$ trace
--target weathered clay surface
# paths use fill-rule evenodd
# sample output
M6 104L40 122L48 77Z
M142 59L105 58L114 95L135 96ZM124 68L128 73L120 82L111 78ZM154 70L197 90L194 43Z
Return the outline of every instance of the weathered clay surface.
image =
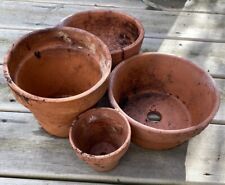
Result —
M107 81L111 68L111 57L107 46L99 39L95 36L85 31L73 28L51 28L40 30L26 35L17 42L11 49L5 59L5 62L3 67L4 73L9 85L18 101L31 110L44 129L51 134L62 137L68 136L69 127L76 116L80 113L86 110L95 104L103 95L107 88Z
M120 159L128 149L130 142L131 133L130 126L126 118L121 114L114 109L106 108L100 108L96 109L92 109L82 114L78 118L74 123L70 130L70 142L76 153L79 158L83 160L96 170L99 171L106 171L110 170L116 166Z
M137 144L145 148L158 149L166 149L174 147L182 143L188 139L201 132L207 126L214 116L218 109L219 105L219 94L213 80L208 74L192 63L184 59L169 55L157 53L146 53L131 58L125 61L116 67L111 75L109 92L110 100L112 105L126 115L132 127L132 140Z
M99 37L108 47L112 55L113 63L114 66L123 60L132 56L138 53L141 47L142 42L144 35L144 31L143 27L139 21L134 18L123 13L114 11L106 10L96 10L92 11L88 11L77 13L73 15L68 17L61 22L60 26L65 26L74 27L78 28L83 29L92 33Z
M191 116L187 108L183 102L178 98L171 94L161 93L163 92L144 91L146 92L140 92L128 98L128 101L121 107L127 115L128 115L139 122L147 126L155 128L171 130L178 129L186 128L192 125L191 121ZM160 116L157 121L157 115ZM153 116L153 115L155 115L155 120Z
M61 48L52 48L38 51L38 55L33 54L22 63L18 67L16 71L14 80L17 85L24 90L34 95L43 97L52 98L59 98L73 96L81 93L87 90L95 85L101 78L101 70L98 63L92 55L85 52L81 49L65 48Z

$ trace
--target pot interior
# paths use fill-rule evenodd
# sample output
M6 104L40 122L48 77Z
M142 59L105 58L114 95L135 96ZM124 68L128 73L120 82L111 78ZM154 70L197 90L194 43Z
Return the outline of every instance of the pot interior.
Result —
M94 40L83 34L70 31L52 30L51 31L38 33L28 36L24 39L12 50L8 65L10 75L12 79L20 88L29 93L38 96L48 98L60 98L77 95L93 87L104 75L110 67L106 62L106 54L100 44L99 44Z
M15 76L15 83L25 91L38 96L52 98L58 98L71 96L79 94L87 90L96 84L101 78L101 71L98 63L96 62L94 57L78 49L64 48L54 48L41 51L37 51L38 53L31 54L19 67Z
M173 130L187 128L198 124L205 120L212 112L217 101L217 96L215 87L211 79L207 76L205 72L188 62L179 58L167 55L153 54L149 54L147 55L141 55L130 60L119 66L114 73L110 88L112 89L112 94L120 108L129 116L140 123L150 127L159 128L157 129Z
M140 33L138 32L140 32L134 20L133 20L129 17L115 12L109 11L88 11L90 12L85 12L76 14L64 20L62 24L65 26L74 27L82 29L92 33L99 37L108 47L111 52L116 50L120 50L136 41Z
M76 122L73 126L72 135L72 140L75 146L80 150L88 154L95 155L105 155L113 152L122 146L126 140L128 136L128 125L121 116L114 112L106 110L102 110L98 111L95 110L90 112L84 113Z

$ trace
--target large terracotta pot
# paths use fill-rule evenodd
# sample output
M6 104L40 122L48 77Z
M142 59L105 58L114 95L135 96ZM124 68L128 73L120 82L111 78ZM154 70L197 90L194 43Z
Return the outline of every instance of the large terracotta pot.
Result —
M77 28L50 28L37 31L27 34L14 44L6 56L3 65L4 75L17 100L31 111L45 130L50 134L62 137L68 137L69 126L78 114L86 110L95 104L103 95L107 88L107 81L111 68L111 58L110 53L106 45L99 39L95 36L85 31L78 29Z
M141 23L137 19L126 14L121 12L108 10L91 10L77 13L70 16L62 20L59 26L65 26L74 27L89 31L97 36L102 40L103 40L108 47L111 53L113 62L113 66L116 66L121 61L139 53L142 43L144 36L144 29Z
M155 53L145 53L133 57L123 62L116 67L112 73L110 81L109 94L111 104L127 117L132 127L132 141L137 144L145 148L154 149L166 149L174 147L182 143L192 137L200 133L209 123L213 118L217 111L219 106L219 93L212 78L205 72L196 65L185 59L170 55Z
M80 115L77 120L73 123L72 128L71 126L69 137L71 145L79 158L84 161L97 171L108 171L114 168L118 163L120 159L125 153L127 151L130 144L131 132L130 126L125 116L124 116L117 111L113 109L107 108L100 108L96 109L92 109Z

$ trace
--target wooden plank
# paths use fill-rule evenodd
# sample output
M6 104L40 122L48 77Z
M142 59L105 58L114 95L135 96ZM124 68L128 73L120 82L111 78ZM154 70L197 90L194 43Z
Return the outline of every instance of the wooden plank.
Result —
M146 10L135 9L121 8L117 8L118 10L126 12L136 17L141 20L145 28L146 32L146 37L157 38L182 38L187 40L210 41L221 42L225 42L224 35L225 20L225 15L213 14L199 13L177 12L154 11ZM3 1L0 5L0 18L1 22L0 24L0 28L11 29L17 28L18 29L36 29L55 25L63 18L73 13L84 10L93 9L102 9L105 7L93 7L85 6L71 5L48 3L20 2L20 1L16 3L12 1ZM114 7L109 9L115 9Z
M198 181L200 181L198 182L215 180L217 182L225 182L225 176L220 176L221 172L225 175L225 165L224 167L225 159L225 146L224 142L225 138L225 133L224 126L217 126L213 125L215 126L210 126L209 129L206 129L203 135L198 136L189 143L187 150L187 154L185 163L186 169L186 180ZM212 146L208 146L209 143Z
M81 182L73 181L66 181L50 180L31 179L27 179L15 178L1 178L0 176L0 183L3 185L100 185L98 184L105 185L112 185L116 183L111 184L101 183L96 183L90 182L92 183L85 182L87 183ZM212 185L212 183L208 183L204 182L205 183L199 182L192 182L170 181L156 180L153 182L147 184L157 185L155 184L159 185L172 185L170 184L177 185ZM224 185L221 183L213 183L213 185ZM118 184L121 184L119 181ZM133 183L128 183L131 184L135 184ZM144 182L141 183L144 184ZM128 184L127 182L126 184Z
M225 113L224 115L225 111L225 83L224 83L225 81L222 79L216 79L215 82L216 80L216 84L220 92L220 106L218 111L215 117L212 122L214 123L221 124L225 124Z
M196 64L206 71L209 71L212 76L214 77L225 78L225 72L224 74L225 68L224 56L225 44L223 43L202 42L192 41L181 40L165 39L155 39L145 38L144 42L143 43L142 50L143 52L148 51L153 51L165 53L172 54L189 59L190 60L194 63Z
M225 78L225 73L224 75L225 67L223 51L225 49L225 45L221 43L210 43L200 42L186 41L172 40L150 39L145 39L143 46L143 51L157 51L174 54L191 59L193 61L205 70L210 70L210 73L216 77ZM6 85L2 72L2 67L0 64L0 111L7 111L26 112L30 112L21 105L17 103ZM225 123L225 118L224 114L225 110L225 80L217 79L216 80L217 85L221 93L221 105L219 110L213 122L221 123L221 124ZM12 32L8 31L9 35L14 33L16 36L20 35L16 32Z
M225 2L222 0L217 0L217 2L209 0L172 0L168 1L162 0L119 0L115 1L107 0L94 0L96 1L88 0L66 0L68 1L60 0L22 0L25 2L35 2L48 3L65 4L72 5L93 6L100 6L108 8L108 7L123 8L148 9L152 10L177 11L198 12L204 12L211 13L224 14L225 12ZM10 0L14 2L16 1L14 0Z
M14 97L7 86L2 74L2 70L1 67L3 66L0 66L0 111L4 111L8 112L12 111L13 112L26 112L26 113L30 112L30 111L16 101ZM225 79L215 79L216 84L220 92L220 95L221 103L218 111L212 122L214 123L221 124L225 124L225 114L224 116L225 108ZM103 106L106 106L104 103ZM101 103L100 106L102 105ZM105 99L104 101L106 101Z
M225 66L224 57L225 43L200 42L194 41L179 40L167 39L163 39L145 38L143 43L142 50L143 52L150 51L155 51L173 54L190 59L201 67L206 71L210 70L210 73L215 77L225 78ZM0 64L2 64L4 56L12 44L14 42L20 37L30 31L26 30L10 30L0 29Z
M14 97L7 86L5 85L0 85L0 111L9 112L22 112L29 113L30 111L16 101ZM215 80L220 92L221 96L220 95L221 103L219 109L217 113L212 122L212 123L221 124L225 124L225 114L224 116L225 108L225 80L223 79L217 79ZM105 104L100 104L100 106L108 106ZM105 99L104 101L106 101Z
M29 110L20 104L16 102L15 98L10 91L10 90L6 85L2 86L0 84L0 111L7 111L24 112L30 112Z
M75 185L73 184L80 185L98 185L95 183L90 183L76 182L60 181L41 180L29 179L10 178L1 178L0 176L0 184L5 185ZM107 184L101 184L104 185L109 185Z
M32 3L35 2L39 2L43 4L46 3L52 3L59 4L72 5L89 6L96 6L109 7L122 8L120 7L127 8L137 8L144 9L147 7L145 3L140 0L119 0L115 1L109 0L94 0L96 1L88 0L75 0L77 1L71 0L65 0L67 1L61 0L21 0L24 2L28 2ZM17 2L16 0L3 0L6 1L10 1Z
M39 129L32 115L28 113L12 113L0 112L0 124L2 125L0 131L0 175L5 176L10 176L36 178L44 178L64 180L76 180L121 183L158 183L167 183L187 180L189 182L210 182L216 184L213 182L224 182L225 180L223 176L225 168L223 166L225 158L225 148L223 144L224 138L224 126L220 125L211 125L199 136L187 143L173 150L161 152L148 151L140 149L136 146L132 146L130 151L123 159L120 166L112 172L104 174L103 175L92 171L85 165L76 159L73 159L74 155L71 151L66 140L50 137ZM197 46L190 44L190 41L182 41L183 45L179 43L181 41L167 41L162 43L156 42L159 51L174 52L186 56L195 56L197 61L206 59L203 66L208 66L204 69L210 69L210 72L218 77L223 73L223 67L212 61L219 61L218 58L223 58L221 45L213 45L205 48L200 44ZM217 58L208 56L201 58L197 55L202 48L206 54L212 50L212 53L218 55L217 51L222 54ZM224 122L223 110L220 106L219 114L214 121L216 124ZM177 51L173 48L168 47L173 43L180 47L187 44L188 48ZM220 90L224 90L224 80L218 80L220 85ZM205 37L194 37L196 38L182 37L186 39L200 40ZM35 28L50 25L47 23L37 24ZM27 27L18 27L18 29L33 29L32 25ZM193 54L189 54L189 47L197 51ZM186 32L191 35L191 32L196 31L191 29ZM216 39L209 38L208 41L217 41ZM148 46L147 51L155 46ZM3 92L2 94L8 94L8 90ZM162 36L154 35L152 36L159 38ZM222 102L225 96L222 94ZM179 17L178 23L182 22ZM176 25L172 32L177 29ZM161 39L151 39L155 41ZM222 70L218 74L217 70ZM5 103L1 105L5 108ZM35 19L39 20L38 15ZM56 10L52 9L53 13ZM168 35L172 38L174 36ZM146 164L146 161L150 162Z
M4 63L3 62L3 58L4 56L11 46L13 42L14 42L20 37L25 34L29 32L30 31L24 30L12 30L0 29L0 64Z
M83 162L78 159L71 148L67 139L61 139L50 136L43 131L38 125L32 114L24 113L14 113L0 112L0 121L1 128L0 131L0 176L7 177L24 177L31 178L82 181L113 183L139 183L146 184L156 182L167 182L167 183L184 181L191 182L201 181L202 182L221 183L225 181L225 169L224 165L225 161L225 147L224 143L225 135L225 126L219 125L211 125L195 138L191 139L189 143L186 143L172 150L158 151L145 150L134 145L132 145L126 155L122 158L118 167L111 172L103 173L99 173L94 171Z
M169 0L171 1L163 0L143 0L143 1L147 7L145 8L149 9L173 11L193 12L202 12L211 13L224 14L225 12L225 2L222 0L213 1L211 0Z

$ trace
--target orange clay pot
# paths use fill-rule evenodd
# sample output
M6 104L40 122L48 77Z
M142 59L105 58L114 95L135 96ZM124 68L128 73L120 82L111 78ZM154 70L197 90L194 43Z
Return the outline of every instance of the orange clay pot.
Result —
M172 148L180 144L201 132L209 123L213 118L217 111L219 106L219 93L212 78L205 72L196 65L185 59L170 55L155 53L145 53L133 57L123 62L115 68L111 75L109 91L110 103L123 114L127 117L131 125L132 131L132 141L137 144L145 148L154 149L167 149Z
M118 163L120 159L125 153L128 149L130 143L131 133L130 125L125 116L124 116L117 111L113 109L107 108L100 108L96 109L92 109L86 112L79 116L72 126L70 130L69 137L70 142L74 150L79 158L84 161L97 171L108 171L115 167Z
M107 88L107 81L111 68L111 58L110 53L106 45L99 39L95 36L85 31L78 29L77 28L50 28L36 31L26 35L17 42L13 46L5 57L3 68L5 77L17 100L31 111L40 123L43 128L49 133L56 136L64 137L68 137L69 128L72 122L78 114L86 110L95 104L103 95Z
M74 27L89 31L97 36L102 40L103 40L110 50L113 62L113 66L115 66L121 61L139 53L142 43L144 36L144 29L141 23L136 19L124 13L108 10L93 10L89 11L86 11L74 14L62 20L59 26L65 26Z

